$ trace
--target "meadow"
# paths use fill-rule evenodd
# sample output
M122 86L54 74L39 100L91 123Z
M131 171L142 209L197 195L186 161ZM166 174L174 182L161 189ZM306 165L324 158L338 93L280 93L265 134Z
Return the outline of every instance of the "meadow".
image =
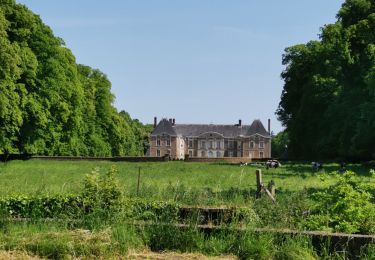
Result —
M258 168L262 169L263 180L265 184L273 180L277 186L277 191L281 193L301 191L305 189L322 189L327 187L337 180L336 176L324 174L339 170L339 164L326 164L322 172L313 171L308 163L288 163L277 169L265 169L263 165L239 167L241 166L221 163L198 163L175 161L161 163L157 162L138 163L97 161L57 161L29 160L27 161L12 161L0 164L0 196L5 196L15 194L29 195L34 194L55 194L78 193L82 187L84 176L94 171L104 174L113 166L118 170L117 176L121 188L126 196L165 200L172 200L183 203L192 204L213 204L246 205L247 201L253 197L256 186L255 172ZM356 173L356 181L360 183L366 183L375 185L375 179L370 175L369 168L359 165L350 165L346 168ZM139 170L140 170L140 179L139 190L137 195L137 186Z
M270 228L335 232L375 234L375 209L373 202L375 186L374 172L368 167L357 164L347 165L347 173L339 172L339 164L325 164L323 171L313 171L309 163L286 163L276 169L266 169L263 165L243 166L220 163L197 163L177 161L158 163L138 163L95 161L59 161L30 160L26 161L11 161L0 164L0 212L3 216L0 220L0 255L14 255L59 259L79 257L86 258L102 258L149 259L156 252L168 252L168 254L154 255L155 259L172 257L203 259L210 257L229 259L342 259L352 258L371 259L375 256L375 245L363 243L353 254L348 247L336 247L326 241L317 247L309 237L267 233L254 233L254 228ZM220 222L221 229L208 234L197 227L203 219L199 212L186 216L179 214L180 208L188 205L204 207L226 207L233 211L229 221ZM274 182L276 186L276 204L265 194L259 199L255 199L256 184L255 169L261 169L264 183ZM188 228L182 230L174 225L182 222L188 224ZM138 175L140 177L137 191Z

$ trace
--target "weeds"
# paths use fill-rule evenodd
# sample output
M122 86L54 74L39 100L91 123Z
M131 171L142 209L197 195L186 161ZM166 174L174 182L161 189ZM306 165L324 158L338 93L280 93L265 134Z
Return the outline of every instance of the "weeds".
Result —
M373 206L365 190L360 190L363 186L357 185L359 176L343 176L325 175L323 181L316 176L312 177L307 172L302 179L309 179L322 182L319 189L301 189L293 191L284 187L277 190L277 204L270 203L267 197L258 200L254 200L254 191L250 185L241 187L213 185L212 179L206 179L206 184L211 186L188 185L183 182L169 182L168 186L143 185L138 197L129 190L124 190L120 182L120 174L115 168L111 168L104 174L98 168L85 178L80 191L75 194L62 194L15 195L0 200L0 250L25 251L37 256L56 259L73 257L82 258L115 258L126 255L129 250L177 251L190 253L199 252L210 256L227 255L235 255L242 259L338 259L350 257L346 249L334 250L330 241L317 248L309 238L296 236L254 233L254 227L293 228L306 227L306 221L311 221L313 216L321 216L320 226L332 228L332 225L322 225L334 219L336 224L345 221L360 230L371 230L371 223L367 225L363 219ZM242 207L233 207L231 213L224 213L213 220L198 211L181 216L180 204L184 202L189 204L205 204L246 205ZM375 256L375 250L372 244L361 249L361 258L370 259ZM290 178L290 173L284 170L265 173L266 177L274 179L280 173L279 180ZM203 223L221 225L221 230L204 231L197 226ZM312 193L327 191L327 200L320 200L318 205L311 197ZM331 210L328 221L318 209L320 205L326 205L320 209ZM27 218L28 222L14 223L10 218ZM348 208L353 215L361 218L345 218ZM189 173L179 162L178 167L184 175ZM214 165L228 169L237 169L233 166ZM188 224L183 228L175 225L179 223ZM244 177L241 184L249 180ZM154 198L164 198L159 201Z

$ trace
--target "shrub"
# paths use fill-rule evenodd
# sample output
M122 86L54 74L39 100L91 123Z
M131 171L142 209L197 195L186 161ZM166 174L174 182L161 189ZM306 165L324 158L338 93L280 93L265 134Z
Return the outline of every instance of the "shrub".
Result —
M312 213L305 222L305 226L310 229L328 230L352 233L375 233L375 208L371 201L373 196L367 191L367 186L359 184L354 179L355 174L349 171L338 177L338 182L322 192L317 192L313 194L313 197L316 201L315 207L313 208Z
M92 210L93 209L113 210L114 208L118 208L120 204L122 196L122 193L117 180L116 179L117 169L113 166L106 174L101 176L98 171L99 170L94 170L90 175L86 175L84 182L84 187L82 195L84 206Z

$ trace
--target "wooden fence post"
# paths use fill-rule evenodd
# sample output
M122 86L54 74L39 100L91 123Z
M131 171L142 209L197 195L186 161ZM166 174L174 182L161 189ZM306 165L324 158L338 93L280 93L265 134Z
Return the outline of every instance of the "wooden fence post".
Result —
M261 197L262 185L262 174L260 169L257 169L256 172L256 181L257 185L256 198L260 198Z
M273 197L275 197L276 189L275 184L273 180L271 180L268 185L268 189L272 196Z
M137 188L137 195L138 197L140 183L140 179L141 167L139 167L138 175Z

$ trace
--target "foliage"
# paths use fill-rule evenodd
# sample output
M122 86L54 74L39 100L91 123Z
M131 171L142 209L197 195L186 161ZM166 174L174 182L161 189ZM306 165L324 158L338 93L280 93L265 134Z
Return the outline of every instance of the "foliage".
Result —
M283 58L283 63L286 67L281 75L284 80L284 86L279 107L276 113L286 129L290 139L289 152L295 158L308 158L312 159L321 158L337 158L368 159L375 158L375 106L375 46L375 3L371 0L346 0L338 13L336 23L326 25L322 28L319 40L286 48Z
M287 148L288 150L289 140L288 133L285 131L281 131L276 135L272 137L272 142L271 144L272 150L271 150L273 159L274 158L279 158L284 159L288 157Z
M0 154L7 153L23 153L49 155L81 155L100 156L143 155L145 150L146 128L138 120L134 120L125 112L118 113L113 106L114 96L110 91L111 83L103 73L86 66L76 64L75 57L60 38L54 36L52 30L41 21L40 17L34 14L23 5L16 4L15 0L1 0L0 5L0 149Z
M84 206L90 208L94 208L111 211L112 210L120 205L122 197L122 193L119 187L118 182L116 179L117 169L113 167L104 175L100 176L98 170L94 170L90 175L86 175L86 177L84 181L84 185L82 195Z
M320 192L317 192L313 195L316 201L316 205L311 214L307 219L305 224L309 229L316 230L329 230L350 233L374 233L375 215L375 208L372 202L373 197L367 190L366 186L360 185L354 181L354 173L349 171L338 177L338 182L325 190Z

